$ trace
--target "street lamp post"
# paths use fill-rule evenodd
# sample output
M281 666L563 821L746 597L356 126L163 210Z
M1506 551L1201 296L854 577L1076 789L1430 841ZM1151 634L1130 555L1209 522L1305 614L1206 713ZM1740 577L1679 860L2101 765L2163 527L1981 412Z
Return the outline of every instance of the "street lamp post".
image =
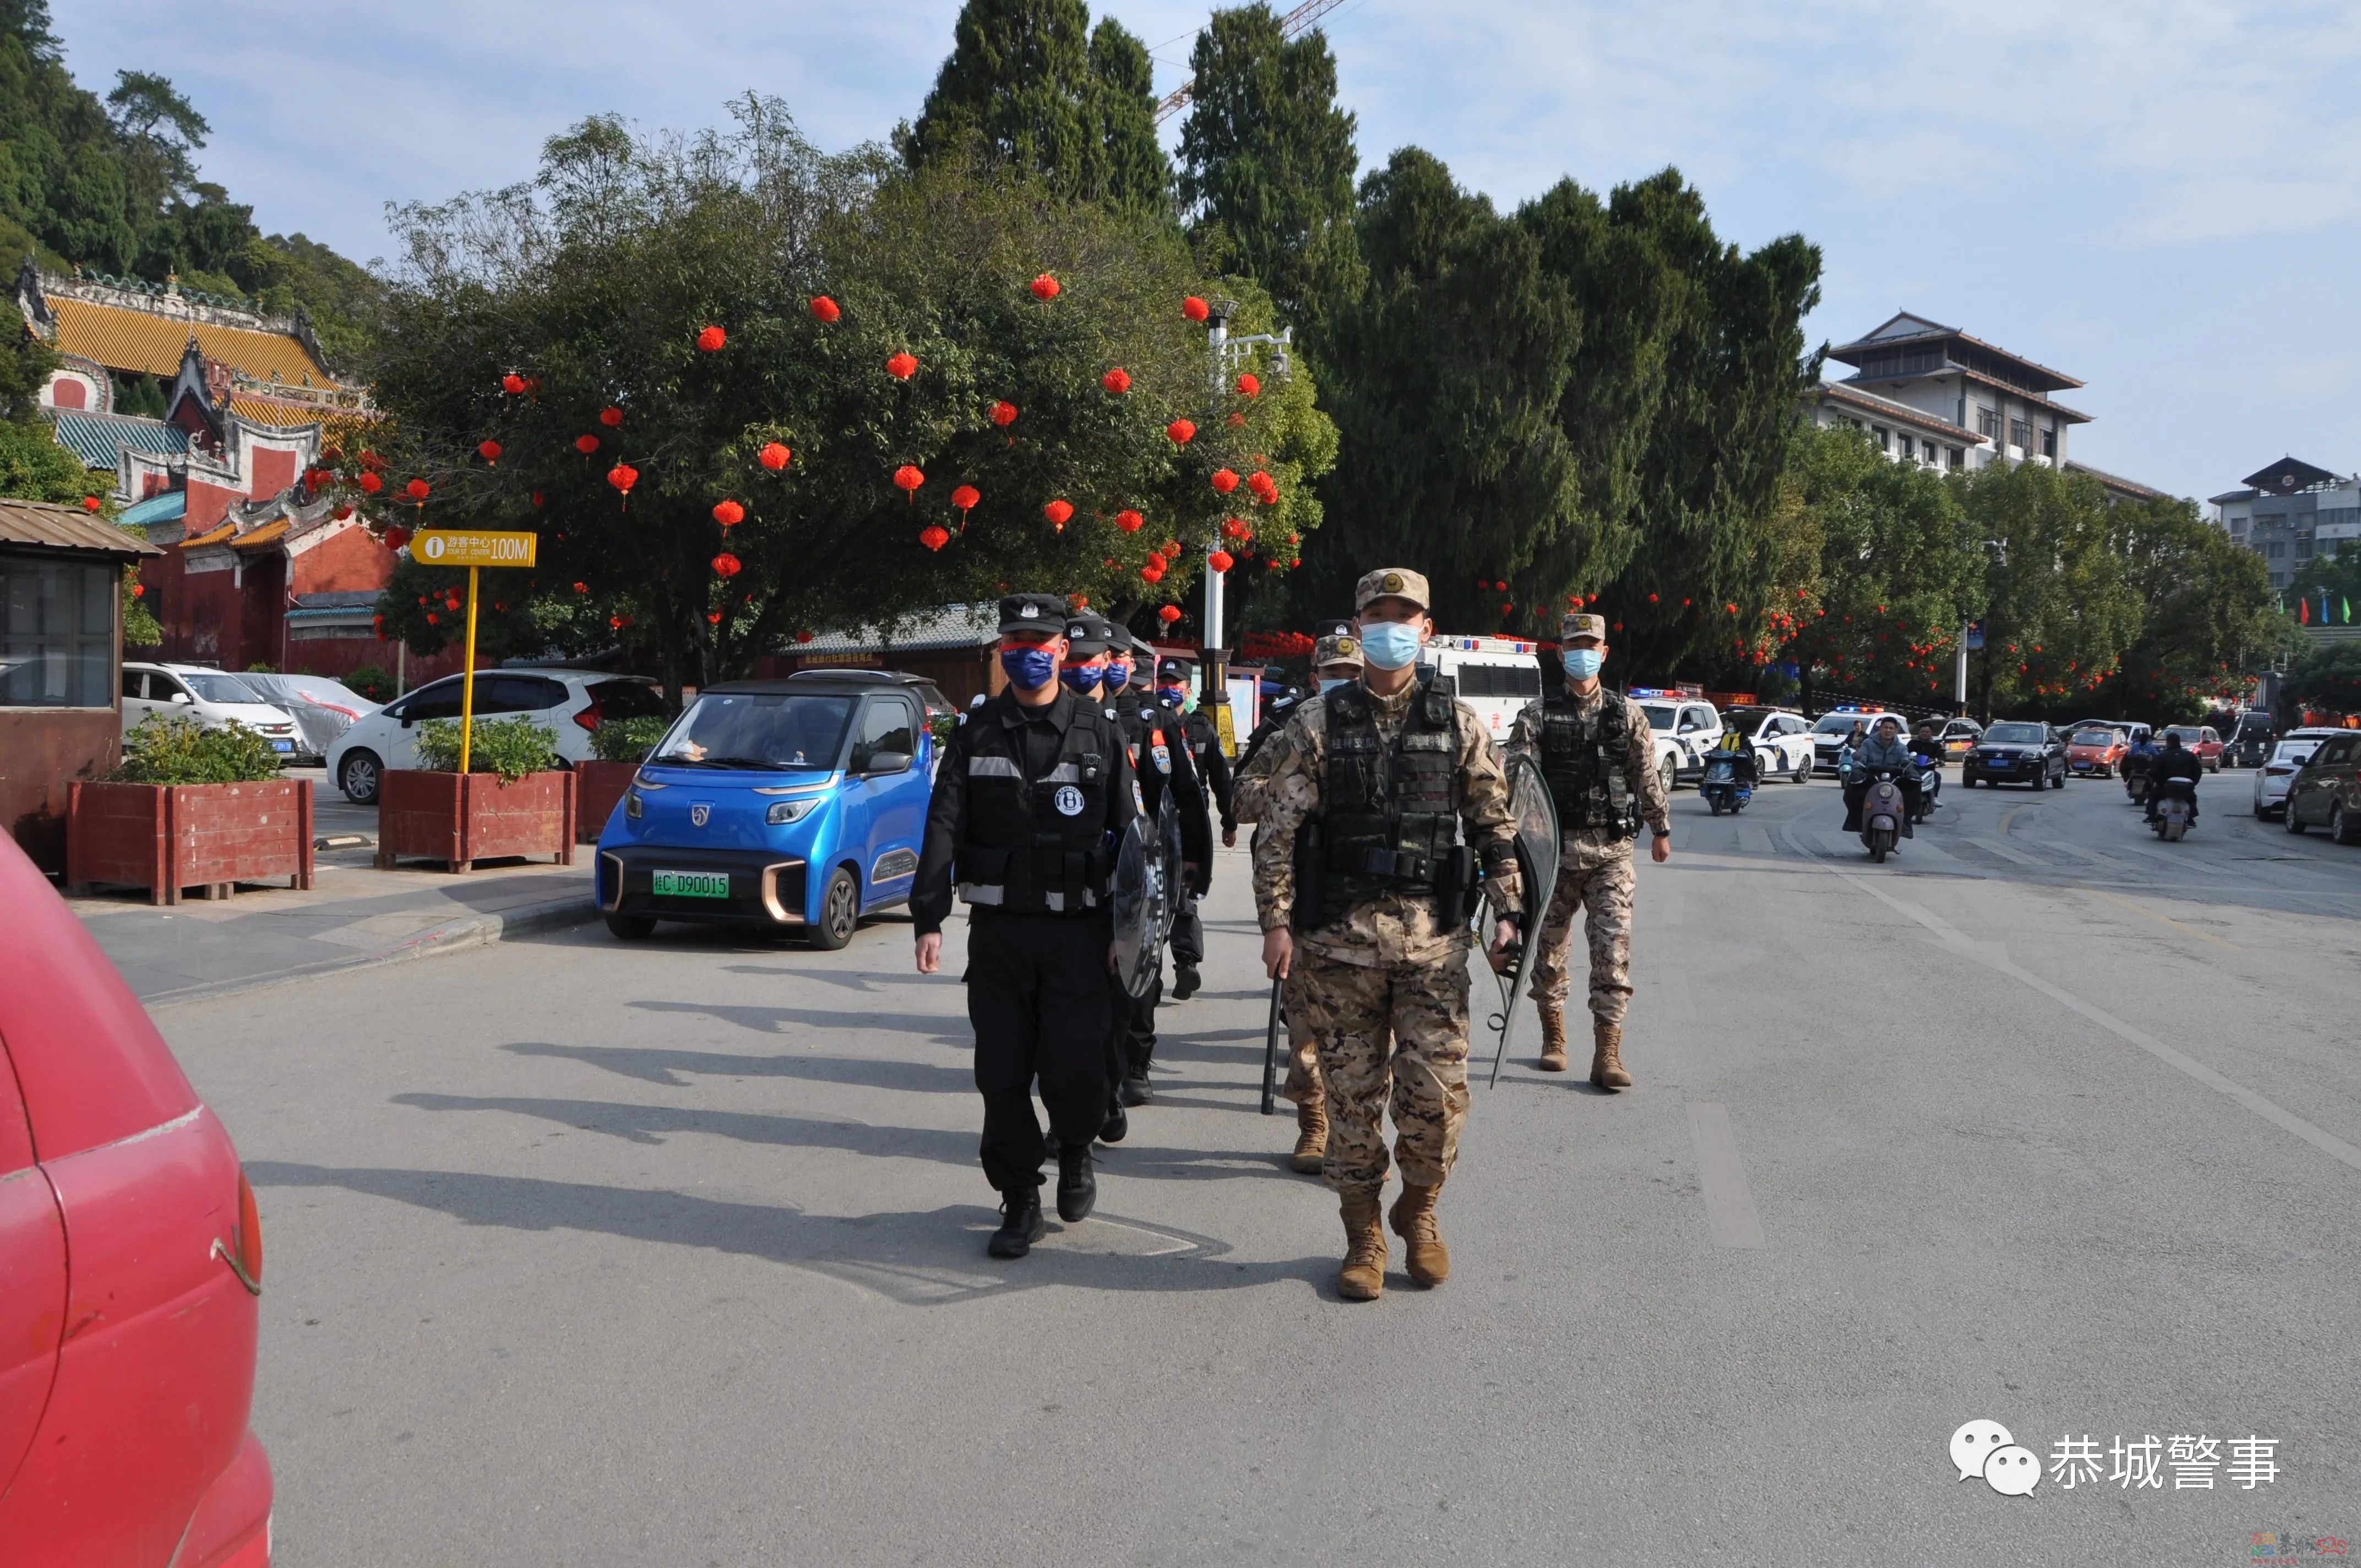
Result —
M1223 547L1218 532L1204 545L1202 667L1205 673L1204 700L1212 708L1220 742L1226 755L1236 755L1236 726L1228 702L1224 612L1224 574L1213 568L1210 557ZM1231 334L1227 323L1238 308L1235 301L1224 298L1213 302L1208 319L1210 410L1215 411L1232 382L1232 367L1249 359L1258 346L1273 350L1272 373L1282 378L1289 374L1293 328L1288 327L1276 334Z

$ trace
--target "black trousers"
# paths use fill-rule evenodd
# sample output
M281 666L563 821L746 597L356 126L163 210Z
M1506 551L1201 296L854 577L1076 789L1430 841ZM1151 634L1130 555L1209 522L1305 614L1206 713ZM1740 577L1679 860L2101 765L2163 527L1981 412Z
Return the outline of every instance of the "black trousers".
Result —
M1180 888L1180 898L1170 939L1170 955L1177 965L1194 967L1202 964L1204 954L1203 929L1196 894L1184 884Z
M1160 964L1144 994L1133 998L1119 982L1110 981L1111 1021L1106 1052L1111 1096L1125 1078L1145 1078L1157 1044L1156 1014L1163 992L1163 977Z
M1104 911L1081 916L979 914L971 920L967 981L969 1012L976 1040L973 1077L983 1100L983 1125L979 1153L984 1175L994 1188L1005 1193L1040 1185L1047 1144L1032 1102L1036 1081L1055 1137L1063 1145L1087 1145L1103 1126L1109 1100L1107 1042L1112 1025L1107 960L1110 925Z

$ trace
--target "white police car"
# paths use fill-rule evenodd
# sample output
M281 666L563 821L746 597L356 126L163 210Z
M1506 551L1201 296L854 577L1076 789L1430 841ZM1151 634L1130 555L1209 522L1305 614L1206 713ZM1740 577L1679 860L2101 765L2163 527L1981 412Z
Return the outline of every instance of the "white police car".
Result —
M1850 731L1858 723L1865 735L1872 731L1882 718L1894 718L1905 736L1911 732L1911 722L1906 716L1874 707L1845 706L1828 710L1811 727L1817 771L1832 773L1837 771L1839 754Z
M1627 694L1640 705L1648 720L1655 748L1658 767L1668 795L1677 782L1693 782L1702 776L1705 754L1719 746L1724 729L1720 716L1708 701L1679 692L1634 687Z

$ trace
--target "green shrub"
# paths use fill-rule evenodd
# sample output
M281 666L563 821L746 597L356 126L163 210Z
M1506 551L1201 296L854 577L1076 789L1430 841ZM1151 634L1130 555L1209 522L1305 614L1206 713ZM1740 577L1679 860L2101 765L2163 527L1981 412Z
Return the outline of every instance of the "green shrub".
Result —
M342 677L342 685L371 702L381 704L390 702L397 694L395 677L382 667L372 663L359 667Z
M474 724L468 771L498 773L504 785L526 775L555 767L559 760L551 732L526 715L503 719L478 721ZM430 719L420 724L417 749L422 767L428 771L457 772L461 740L461 722L456 719Z
M256 731L237 724L209 729L193 718L151 713L126 735L125 761L109 777L109 781L153 784L183 784L267 781L280 777L280 761L269 741Z
M642 762L668 729L670 720L654 715L603 721L591 734L592 753L602 762Z

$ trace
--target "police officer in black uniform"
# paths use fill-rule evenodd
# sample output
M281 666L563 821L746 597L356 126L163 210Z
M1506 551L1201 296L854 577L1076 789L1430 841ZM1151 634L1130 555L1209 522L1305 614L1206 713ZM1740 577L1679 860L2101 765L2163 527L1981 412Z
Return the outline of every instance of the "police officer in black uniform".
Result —
M1187 743L1180 712L1154 691L1154 651L1119 624L1110 622L1111 660L1127 652L1134 670L1149 672L1111 695L1141 789L1142 808L1151 819L1159 814L1168 793L1178 817L1184 864L1182 880L1188 893L1202 895L1209 885L1213 834L1204 793ZM1146 1105L1153 1099L1148 1075L1156 1044L1155 1014L1163 993L1160 970L1142 997L1118 999L1123 1035L1125 1069L1106 1140L1115 1141L1127 1125L1121 1108ZM1195 948L1183 947L1188 938L1181 921L1176 919L1172 942L1175 964L1191 969L1202 960L1202 935Z
M1196 707L1186 707L1193 664L1185 659L1169 658L1159 663L1158 694L1160 703L1179 716L1183 736L1202 791L1209 796L1211 809L1219 811L1224 844L1234 843L1235 831L1233 773L1229 760L1222 747L1216 723L1202 700ZM1172 948L1176 971L1172 993L1174 1001L1185 1001L1200 988L1203 947L1202 925L1197 903L1198 889L1187 887L1174 927ZM1210 883L1210 859L1204 875Z
M1071 1223L1089 1215L1096 1197L1090 1146L1108 1106L1106 1039L1114 1023L1110 1003L1111 920L1106 894L1115 843L1137 813L1130 759L1119 729L1100 707L1058 680L1068 607L1057 595L1018 594L1001 600L1001 661L1010 685L951 733L935 778L921 861L912 894L917 972L936 973L954 888L970 907L968 1004L976 1040L974 1077L985 1105L980 1157L986 1178L1003 1196L1003 1222L987 1248L994 1257L1021 1258L1044 1232L1039 1191L1046 1145L1032 1102L1036 1079L1059 1147L1058 1212Z

